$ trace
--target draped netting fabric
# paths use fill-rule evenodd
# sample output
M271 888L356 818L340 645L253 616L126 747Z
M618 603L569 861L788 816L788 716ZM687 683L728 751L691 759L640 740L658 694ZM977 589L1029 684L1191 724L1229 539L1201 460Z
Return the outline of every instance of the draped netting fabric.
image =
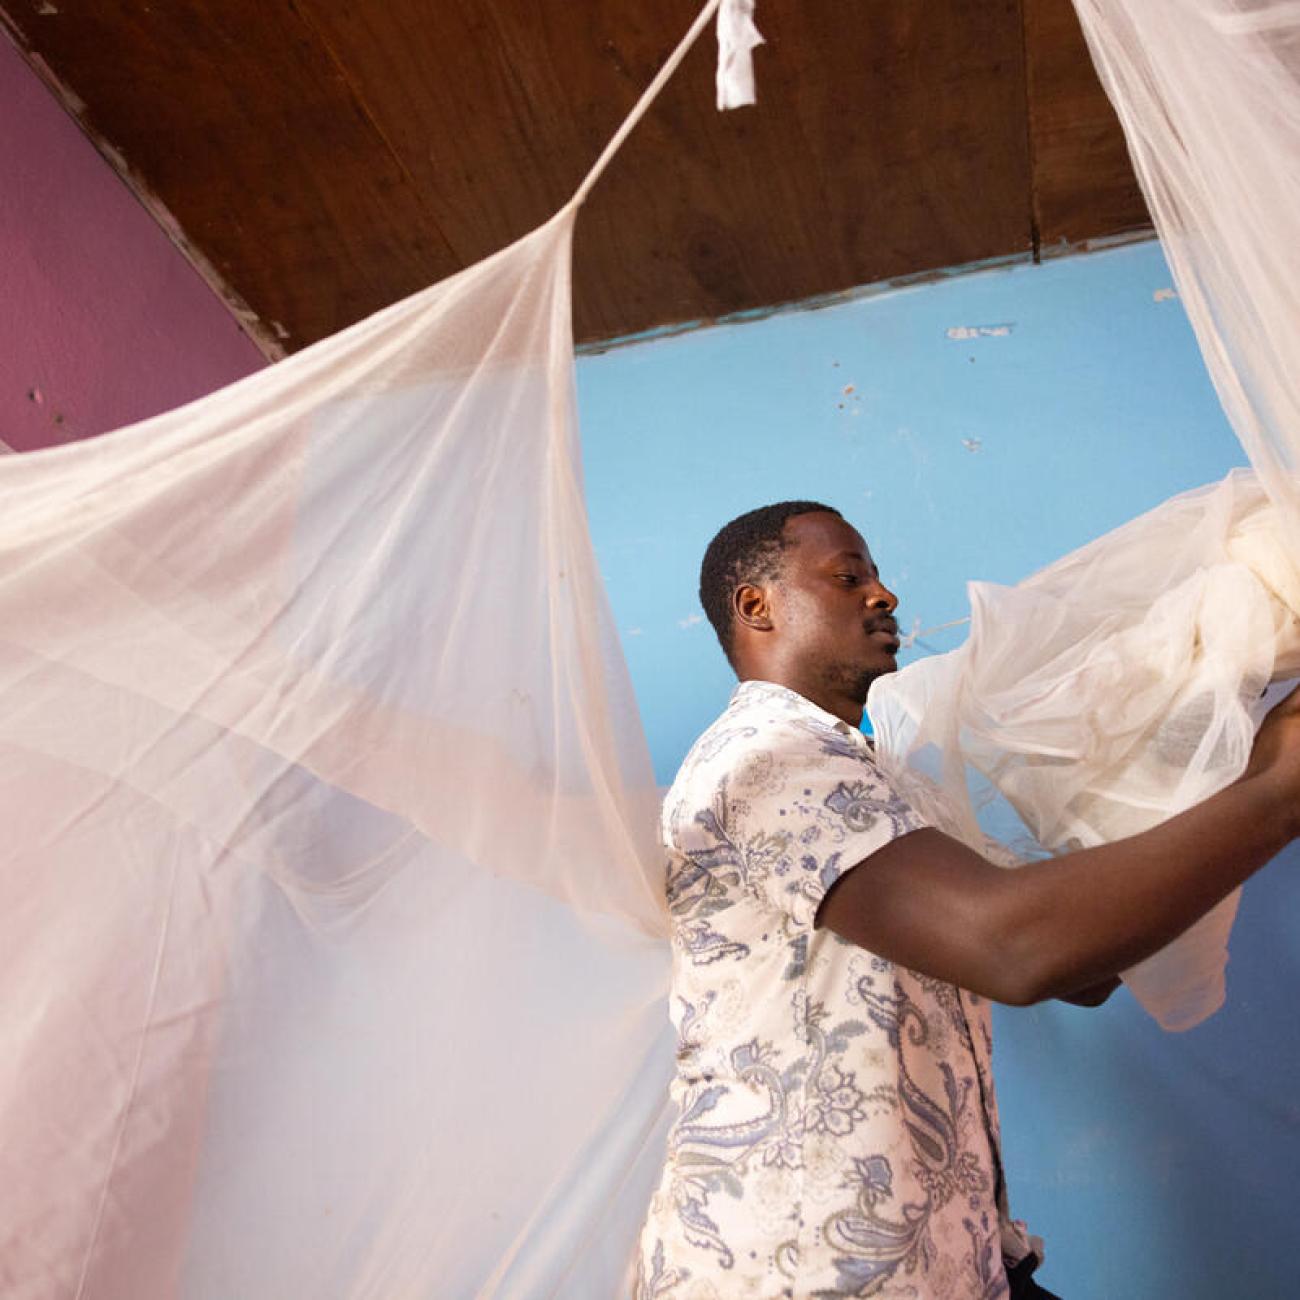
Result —
M709 0L569 204L544 226L491 258L211 397L84 444L0 458L0 1289L6 1300L238 1300L611 1296L625 1292L633 1240L661 1162L672 1056L656 782L587 532L576 435L570 291L571 236L580 201L717 10ZM723 0L718 91L734 104L752 98L750 4Z
M545 226L492 258L214 396L88 443L0 460L0 1292L14 1300L524 1298L622 1295L634 1236L661 1158L672 1044L664 1004L668 958L654 826L658 794L585 527L574 418L568 260L576 207L625 129L571 203ZM1042 837L1084 838L1092 802L1161 813L1240 767L1257 686L1277 672L1294 523L1286 450L1295 434L1295 275L1264 283L1300 241L1275 238L1294 204L1295 7L1133 2L1084 8L1217 383L1261 473L1175 503L1009 593L980 590L966 657L919 666L881 727L897 758L937 756L955 821L962 822L967 759L982 761L1022 804L1047 808ZM1092 745L1123 729L1102 708L1118 681L1133 744L1114 758L1124 773L1174 790L1126 803L1078 776ZM1043 689L1023 699L1052 764L1025 754L1002 696L1032 669ZM727 3L738 99L744 97L752 4ZM1034 619L1045 651L1020 674L1003 610ZM1189 58L1208 106L1181 98ZM1231 628L1204 615L1237 601ZM1253 185L1254 213L1232 212ZM681 49L719 5L710 0ZM676 64L671 59L626 128Z
M568 210L503 253L213 397L90 443L0 460L0 796L4 809L1 1291L8 1297L613 1295L656 1165L666 1072L663 919L652 834L658 795L586 532L574 442Z
M875 683L869 707L881 747L904 774L919 771L938 782L940 810L955 831L978 843L977 806L993 791L1008 800L1026 825L1028 853L1101 843L1147 828L1225 786L1244 769L1266 684L1300 674L1300 265L1300 3L1284 0L1075 0L1096 66L1119 115L1160 239L1220 399L1256 471L1174 500L1011 587L971 585L971 635L963 647ZM1125 975L1135 995L1166 1028L1185 1028L1207 1017L1223 1000L1227 942L1238 900L1235 894L1164 951Z

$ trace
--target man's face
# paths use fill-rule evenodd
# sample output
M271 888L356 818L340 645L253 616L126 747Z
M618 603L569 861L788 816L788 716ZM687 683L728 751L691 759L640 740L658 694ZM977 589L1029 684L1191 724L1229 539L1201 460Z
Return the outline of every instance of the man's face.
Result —
M894 618L897 599L882 583L863 537L842 518L822 512L794 516L785 523L784 536L789 544L782 554L780 574L772 592L776 630L794 653L801 670L834 688L863 700L873 678L895 670L900 640Z

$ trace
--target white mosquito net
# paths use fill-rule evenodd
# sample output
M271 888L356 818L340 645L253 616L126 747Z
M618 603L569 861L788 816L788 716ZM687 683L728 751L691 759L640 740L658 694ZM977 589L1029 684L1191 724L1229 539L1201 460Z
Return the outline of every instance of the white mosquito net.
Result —
M668 964L650 763L586 531L574 421L569 285L570 238L578 203L719 2L712 0L572 202L543 228L478 265L208 399L84 444L0 458L0 972L0 1292L17 1300L178 1296L227 1300L608 1296L624 1293L632 1244L661 1157L672 1040L664 1003ZM1287 450L1296 434L1295 293L1295 204L1297 7L1143 2L1161 26L1135 30L1132 2L1084 6L1202 344L1265 488L1244 477L1166 508L1124 529L1010 593L978 588L970 648L906 672L880 721L897 761L935 756L958 825L970 762L1004 784L1048 844L1085 836L1091 802L1160 816L1240 766L1257 686L1274 674L1295 518ZM744 100L752 3L726 3L723 101ZM1034 671L1040 695L1011 701L1056 748L1026 752L1002 697ZM1005 621L1031 609L1045 646L1017 677ZM1094 722L1073 703L1081 659L1121 684L1127 704L1093 690ZM1099 765L1162 787L1138 802L1087 775ZM1111 739L1111 703L1133 742L1098 760L1090 744ZM1228 599L1243 611L1220 638L1204 610ZM1189 65L1217 111L1179 96ZM1202 983L1214 953L1169 985ZM1119 595L1076 581L1079 572L1114 580ZM1228 210L1251 184L1258 198L1247 216Z
M634 1218L652 1165L668 1055L662 1030L665 957L652 837L656 788L586 535L575 457L568 313L570 210L498 256L218 395L88 444L3 459L0 789L5 811L2 1286L6 1296L341 1296L553 1294L567 1275L598 1295L627 1238L597 1231L603 1215Z

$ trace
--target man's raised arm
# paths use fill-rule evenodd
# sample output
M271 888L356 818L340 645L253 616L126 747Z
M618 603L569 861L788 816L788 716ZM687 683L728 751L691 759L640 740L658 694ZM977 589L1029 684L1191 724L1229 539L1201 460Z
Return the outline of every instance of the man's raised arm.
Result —
M1300 689L1274 707L1259 732L1246 773L1225 790L1146 833L1007 871L936 829L921 829L893 841L844 874L833 886L818 911L817 922L881 957L1011 1005L1029 1005L1049 998L1097 996L1117 975L1170 943L1300 834Z

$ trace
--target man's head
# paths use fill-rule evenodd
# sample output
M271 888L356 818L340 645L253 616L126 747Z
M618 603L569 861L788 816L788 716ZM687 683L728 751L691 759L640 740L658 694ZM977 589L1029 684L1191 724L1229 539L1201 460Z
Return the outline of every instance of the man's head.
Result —
M873 678L894 670L899 642L894 614L897 599L883 586L864 540L833 508L815 502L796 501L767 506L738 517L721 530L707 548L701 568L700 599L730 662L741 679L758 678L782 683L842 716L860 709Z

